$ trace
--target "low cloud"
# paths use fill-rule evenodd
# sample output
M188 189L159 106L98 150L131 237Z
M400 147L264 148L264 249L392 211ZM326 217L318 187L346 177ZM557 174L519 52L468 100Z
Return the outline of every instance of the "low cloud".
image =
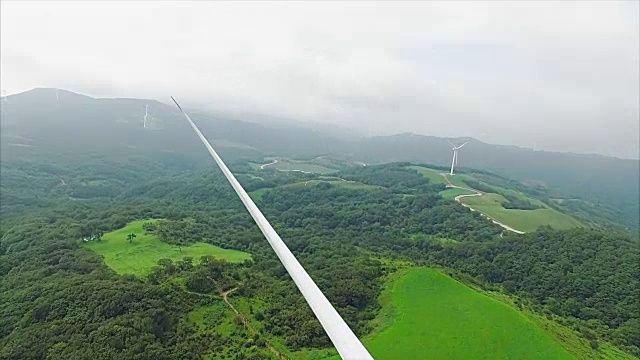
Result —
M1 21L2 88L14 92L37 86L63 87L99 96L149 97L164 100L172 93L187 103L218 110L255 112L307 121L341 124L375 135L408 131L439 136L473 136L488 142L566 151L593 152L637 159L639 150L639 2L590 1L578 2L459 2L318 3L264 2L219 3L193 2L104 2L98 3L2 2Z

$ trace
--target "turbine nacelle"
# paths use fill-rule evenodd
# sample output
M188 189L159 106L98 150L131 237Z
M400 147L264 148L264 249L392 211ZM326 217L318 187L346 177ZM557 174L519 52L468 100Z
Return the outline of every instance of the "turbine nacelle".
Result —
M465 146L468 142L468 141L458 146L454 145L450 140L449 142L451 145L453 150L457 150Z

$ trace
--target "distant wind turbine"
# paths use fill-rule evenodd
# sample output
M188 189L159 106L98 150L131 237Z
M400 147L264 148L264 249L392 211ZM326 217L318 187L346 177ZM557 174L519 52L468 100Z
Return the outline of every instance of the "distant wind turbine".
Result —
M458 159L458 150L467 144L468 142L463 143L462 145L456 146L450 141L449 142L453 148L453 157L451 166L450 175L454 175L454 166L457 165Z
M56 97L56 102L60 101L59 100L59 97L58 90L56 87L55 91Z
M149 104L145 105L145 113L143 121L143 128L146 128L146 122L148 114L148 105Z

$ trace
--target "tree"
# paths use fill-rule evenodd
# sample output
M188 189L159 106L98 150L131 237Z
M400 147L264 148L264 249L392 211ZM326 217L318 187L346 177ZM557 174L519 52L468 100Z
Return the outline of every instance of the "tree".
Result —
M193 267L193 262L192 264L193 258L191 257L187 257L189 256L185 257L182 260L178 261L178 267L181 271L188 270L192 269Z
M127 235L127 240L131 243L134 238L138 236L137 235L133 233L131 233Z

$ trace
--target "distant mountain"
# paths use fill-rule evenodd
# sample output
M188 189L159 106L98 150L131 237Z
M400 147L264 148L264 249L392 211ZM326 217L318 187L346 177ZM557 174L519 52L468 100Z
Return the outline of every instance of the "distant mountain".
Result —
M459 138L450 140L456 144L469 143L459 151L459 166L489 171L536 186L548 188L557 193L558 197L587 199L592 203L605 205L618 212L620 222L631 228L638 228L640 163L638 160L621 159L602 156L538 151L518 147L487 144L472 138ZM349 146L347 155L361 161L372 163L381 163L395 161L406 161L446 166L450 165L452 154L449 139L411 134L402 134L389 136L364 138Z
M56 89L35 89L20 94L9 96L6 103L1 104L2 114L0 124L2 139L2 158L7 159L32 153L71 152L91 152L128 151L132 149L153 153L174 152L205 155L193 132L175 107L152 100L134 99L96 99L59 89L56 100ZM196 111L189 111L190 115L213 144L217 145L222 153L258 157L265 155L294 153L300 156L307 156L327 152L336 145L333 138L321 135L318 131L292 127L287 129L271 127L218 115L213 115ZM148 104L147 128L143 128L143 118Z
M91 153L106 157L115 156L127 157L132 155L161 158L178 154L206 160L206 154L193 133L174 106L152 100L136 99L97 99L61 90L49 89L34 89L23 93L10 96L0 106L1 160L26 159L35 156L50 156L58 154L82 154ZM336 157L368 163L407 161L445 166L450 164L452 152L448 139L411 134L370 137L357 137L333 128L331 132L305 128L305 124L291 124L287 121L265 124L265 116L253 115L247 116L205 112L187 109L202 131L227 159L260 158L264 156L284 156L292 158L302 158L330 154ZM638 160L626 160L601 156L537 151L517 147L486 144L472 138L451 139L456 143L469 142L459 153L459 166L490 171L536 186L549 188L561 198L580 198L594 204L605 206L615 213L619 223L631 228L638 229L640 165ZM143 128L143 119L148 104L147 128Z

